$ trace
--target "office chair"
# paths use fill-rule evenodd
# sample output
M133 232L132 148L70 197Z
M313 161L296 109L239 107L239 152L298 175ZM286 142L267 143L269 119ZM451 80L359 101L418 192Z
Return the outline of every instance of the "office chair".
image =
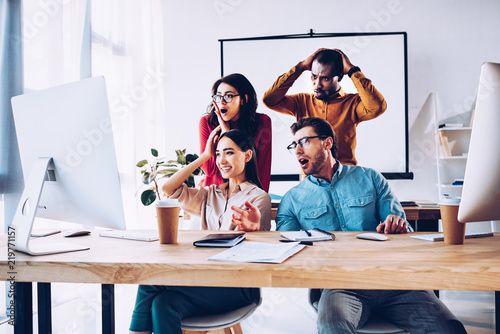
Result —
M362 328L358 329L357 333L362 334L397 334L402 333L408 334L407 332L399 328L387 320L377 315L372 313L370 317L366 323ZM312 307L317 311L318 302L321 294L319 289L310 289L309 297L309 301Z
M259 307L262 302L261 296L258 301L237 309L221 314L216 314L196 316L183 319L181 325L184 334L200 334L200 332L207 333L208 331L223 330L222 333L227 334L243 334L241 327L240 322L249 317Z

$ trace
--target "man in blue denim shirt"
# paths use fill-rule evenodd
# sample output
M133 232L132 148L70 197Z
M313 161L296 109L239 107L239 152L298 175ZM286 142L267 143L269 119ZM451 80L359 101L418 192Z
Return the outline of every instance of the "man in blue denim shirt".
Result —
M291 126L295 141L287 147L294 154L307 177L298 185L287 192L281 201L276 218L277 230L295 230L319 228L329 231L375 231L381 233L408 233L408 227L402 207L386 181L379 173L369 168L357 166L342 165L336 159L336 142L335 135L329 123L322 119L312 117L302 119ZM323 289L318 304L318 333L354 333L364 325L372 311L377 311L397 326L413 334L418 333L454 334L467 332L462 325L432 291L368 290L351 290Z

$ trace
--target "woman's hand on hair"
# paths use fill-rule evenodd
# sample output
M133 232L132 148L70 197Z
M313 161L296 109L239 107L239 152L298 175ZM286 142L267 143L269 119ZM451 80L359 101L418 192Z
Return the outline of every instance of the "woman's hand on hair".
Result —
M221 130L221 133L224 133L229 131L230 129L230 127L228 123L224 121L221 115L220 110L217 104L218 103L212 102L214 106L214 112L216 113Z
M221 126L219 125L211 132L207 140L205 148L203 155L208 155L208 157L211 157L215 155L215 152L217 144L219 137L219 133L221 129Z
M260 210L249 202L245 200L245 205L247 209L242 209L235 206L231 206L231 209L235 212L232 216L232 224L237 225L236 230L247 231L256 231L261 230L261 225L260 221L261 219L261 215Z

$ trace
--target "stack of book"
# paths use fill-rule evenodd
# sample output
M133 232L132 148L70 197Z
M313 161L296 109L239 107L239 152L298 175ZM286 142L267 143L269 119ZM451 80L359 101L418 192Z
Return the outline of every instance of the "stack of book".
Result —
M400 202L402 206L425 207L439 207L438 203L426 200L402 200Z

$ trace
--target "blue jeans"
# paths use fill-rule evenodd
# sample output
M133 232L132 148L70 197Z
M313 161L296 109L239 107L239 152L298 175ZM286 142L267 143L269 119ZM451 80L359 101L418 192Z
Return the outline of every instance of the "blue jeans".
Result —
M260 293L258 288L232 288L210 287L189 287L167 286L139 285L130 328L131 331L152 331L156 334L182 334L181 323L183 318L204 314L215 314L222 313L242 307L260 299Z
M318 330L320 334L347 333L356 333L356 330L364 325L373 311L390 321L400 328L412 334L426 333L447 334L453 334L466 333L465 329L450 311L436 296L432 291L375 290L341 290L323 289L318 304Z

